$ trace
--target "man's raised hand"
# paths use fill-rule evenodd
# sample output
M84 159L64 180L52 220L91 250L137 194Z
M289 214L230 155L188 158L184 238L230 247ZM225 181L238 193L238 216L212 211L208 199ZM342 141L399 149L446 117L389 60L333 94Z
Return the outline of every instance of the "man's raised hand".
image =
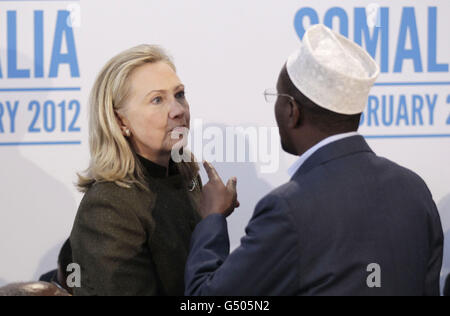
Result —
M201 203L199 212L202 218L205 218L210 215L215 214L220 214L227 217L233 213L234 209L240 206L240 204L237 199L237 193L236 188L237 182L237 178L233 177L225 185L215 169L210 163L205 161L203 164L209 178L209 182L203 187Z

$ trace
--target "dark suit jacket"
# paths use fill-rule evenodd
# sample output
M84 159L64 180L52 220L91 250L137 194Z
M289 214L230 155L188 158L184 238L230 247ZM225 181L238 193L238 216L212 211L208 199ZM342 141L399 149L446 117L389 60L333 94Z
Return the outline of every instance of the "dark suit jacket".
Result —
M450 275L448 275L444 286L444 290L443 295L447 297L450 297Z
M412 172L388 160L375 155L361 136L354 136L330 144L318 150L304 163L289 183L278 188L260 201L248 226L240 247L230 254L226 220L222 215L210 215L196 227L191 242L191 250L186 268L186 295L439 295L439 274L441 269L443 252L443 234L438 212L428 189L423 180ZM380 276L381 288L369 288L367 280L372 280L372 270L368 271L369 264L378 264L381 270Z
M45 282L49 283L56 282L57 280L57 276L58 270L52 270L40 276L39 281L41 282Z

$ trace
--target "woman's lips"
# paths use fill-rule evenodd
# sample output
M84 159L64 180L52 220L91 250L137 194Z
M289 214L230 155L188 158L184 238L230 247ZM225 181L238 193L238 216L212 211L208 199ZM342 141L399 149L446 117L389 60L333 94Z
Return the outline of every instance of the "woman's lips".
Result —
M180 126L172 129L169 133L170 134L172 139L179 139L183 137L185 135L187 136L188 132L189 134L189 129L185 126Z
M188 126L179 126L174 128L170 131L173 132L179 132L183 133L189 130L187 127Z

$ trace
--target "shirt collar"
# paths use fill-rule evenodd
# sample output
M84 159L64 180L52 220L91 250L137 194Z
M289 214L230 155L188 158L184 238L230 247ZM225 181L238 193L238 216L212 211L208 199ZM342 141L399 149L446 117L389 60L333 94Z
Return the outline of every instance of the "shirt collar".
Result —
M346 138L359 135L359 133L357 132L348 132L350 133L346 133L334 135L324 139L312 147L299 157L297 161L288 169L288 173L290 177L293 177L304 163L305 163L307 159L311 157L316 151L325 146L333 142Z

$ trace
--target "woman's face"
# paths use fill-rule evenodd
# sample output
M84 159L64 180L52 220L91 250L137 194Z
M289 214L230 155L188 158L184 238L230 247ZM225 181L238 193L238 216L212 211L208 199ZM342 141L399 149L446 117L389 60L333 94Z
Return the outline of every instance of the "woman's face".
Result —
M167 164L173 147L180 141L183 136L173 138L172 133L178 136L190 128L190 118L189 105L185 97L184 86L173 69L164 62L143 65L136 69L130 77L131 83L130 95L126 104L119 115L122 131L129 129L131 133L130 140L135 151L140 155L152 161L163 165Z

